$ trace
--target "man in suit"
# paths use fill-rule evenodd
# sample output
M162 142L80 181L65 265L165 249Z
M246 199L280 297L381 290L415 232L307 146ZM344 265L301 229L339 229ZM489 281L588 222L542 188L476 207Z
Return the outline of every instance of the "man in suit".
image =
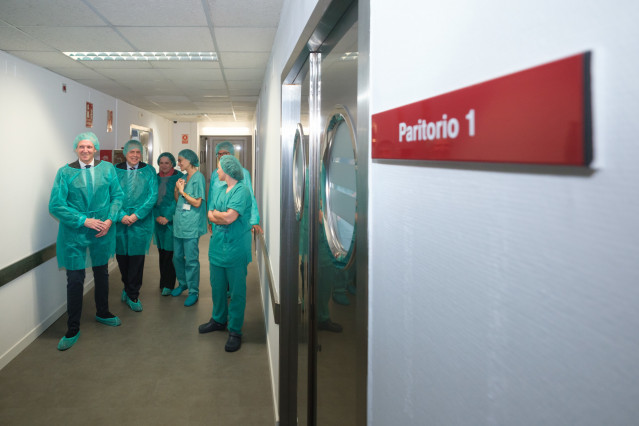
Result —
M142 284L145 255L148 253L154 227L153 210L157 200L157 191L158 187L156 174L154 168L141 161L143 148L140 142L136 140L129 140L124 146L123 152L126 160L116 165L116 172L121 186L125 194L121 211L118 216L116 238L116 257L121 273L124 286L121 299L135 312L141 312L143 308L139 295Z
M58 350L65 351L76 343L80 335L80 323L86 267L92 266L95 284L96 321L109 326L117 326L121 324L120 319L109 311L108 300L108 260L115 254L115 227L111 226L116 220L122 203L123 193L112 164L94 158L96 151L99 151L99 141L95 134L88 132L79 134L75 139L73 147L79 160L64 166L58 170L52 190L49 205L49 212L60 221L56 248L58 267L67 269L67 311L68 315L67 332L58 343ZM86 263L88 250L90 263Z

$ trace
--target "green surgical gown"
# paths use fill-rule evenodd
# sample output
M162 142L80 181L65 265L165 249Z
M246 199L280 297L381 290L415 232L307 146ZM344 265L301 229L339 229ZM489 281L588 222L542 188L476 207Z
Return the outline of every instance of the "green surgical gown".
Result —
M144 255L148 253L154 227L154 221L152 211L157 199L157 183L155 169L148 165L134 170L116 168L117 175L124 194L123 204L118 217L116 237L116 255ZM128 225L121 223L123 216L134 214L139 218L134 224Z
M173 218L177 202L175 201L174 194L175 185L178 179L185 176L183 174L174 169L174 174L166 177L157 176L158 182L158 198L156 204L153 209L154 218L160 217L164 217L169 221L165 226L155 222L154 242L159 249L170 251L174 251L173 234Z
M243 184L250 190L251 198L251 209L249 221L251 226L259 224L260 220L259 212L253 190L249 171L243 167ZM226 189L227 185L225 181L220 181L217 171L214 171L211 175L208 200L213 200L217 193Z
M239 181L228 191L217 191L215 200L210 200L208 209L225 212L229 209L235 210L239 216L235 221L228 225L214 225L209 250L209 262L215 266L227 268L246 265L251 262L251 225L249 221L251 213L251 193L243 181Z
M115 225L123 199L123 193L118 180L114 166L110 163L104 161L96 162L96 166L91 169L80 169L66 165L59 169L56 175L51 194L49 205L49 213L60 221L56 249L59 267L71 270L80 270L92 265L99 266L107 264L110 257L114 256L116 243L116 226L112 225L108 233L104 237L96 238L97 231L84 227L84 223L87 218L93 218L105 221L109 218ZM90 253L91 262L87 264L87 249Z
M207 213L205 195L205 178L203 174L198 171L196 171L185 185L184 192L194 198L202 198L202 202L199 208L189 205L185 202L184 197L178 195L178 198L173 219L174 225L174 237L179 238L198 238L207 232ZM186 203L188 205L186 209L184 207ZM186 179L186 174L182 178Z

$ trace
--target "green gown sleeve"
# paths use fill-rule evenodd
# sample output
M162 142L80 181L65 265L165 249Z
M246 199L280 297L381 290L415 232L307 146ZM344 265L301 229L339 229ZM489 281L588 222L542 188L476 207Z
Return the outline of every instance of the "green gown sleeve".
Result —
M67 179L66 179L62 169L59 169L56 175L50 198L49 207L50 214L57 218L62 223L67 226L77 228L81 228L88 217L67 203L67 200L69 191Z
M243 181L245 186L249 189L251 198L251 213L249 221L250 225L258 225L260 221L260 217L253 189L249 171L243 167L243 174L244 178Z

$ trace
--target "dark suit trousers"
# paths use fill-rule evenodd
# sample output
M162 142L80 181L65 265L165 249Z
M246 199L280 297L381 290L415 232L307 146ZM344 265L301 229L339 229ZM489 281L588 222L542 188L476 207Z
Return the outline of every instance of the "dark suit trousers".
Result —
M84 282L86 274L85 269L80 270L67 270L67 302L68 324L68 331L76 331L80 329L80 322L82 309ZM97 316L104 316L109 313L108 300L108 265L94 266L93 269L95 288L94 292Z
M160 288L165 288L174 289L176 280L176 273L174 265L172 260L173 258L173 251L169 251L158 248L159 256L160 278Z
M121 273L125 291L129 298L134 301L138 299L140 290L142 285L145 255L135 255L131 256L125 255L116 255L117 262Z

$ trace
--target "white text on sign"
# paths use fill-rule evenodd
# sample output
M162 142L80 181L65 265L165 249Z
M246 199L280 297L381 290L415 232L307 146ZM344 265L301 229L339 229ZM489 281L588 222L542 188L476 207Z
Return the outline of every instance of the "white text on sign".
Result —
M399 142L411 142L444 139L454 139L458 137L460 130L460 123L458 119L454 117L448 118L447 114L443 114L441 119L437 121L428 121L425 119L419 119L416 124L410 125L404 122L399 122ZM468 135L471 137L475 136L475 110L471 108L465 118L468 123Z

